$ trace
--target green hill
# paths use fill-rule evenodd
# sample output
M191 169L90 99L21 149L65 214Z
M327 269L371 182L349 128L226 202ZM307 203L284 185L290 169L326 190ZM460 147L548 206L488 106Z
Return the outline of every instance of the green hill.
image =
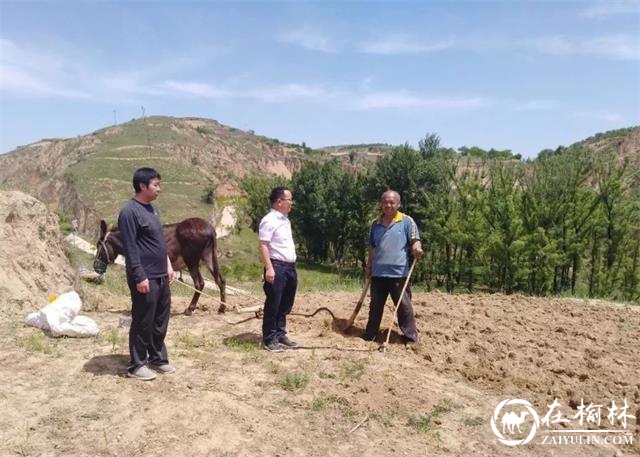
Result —
M223 125L213 120L190 118L150 117L107 128L73 139L46 139L0 156L0 183L6 188L19 189L29 193L48 203L52 207L79 219L81 230L88 230L101 218L114 220L120 205L132 194L131 177L134 170L142 166L153 166L162 174L163 196L157 201L165 222L176 221L188 216L200 216L208 219L213 207L202 198L212 191L216 197L238 195L238 180L247 174L262 173L287 176L300 167L301 160L306 156L303 146L288 144Z

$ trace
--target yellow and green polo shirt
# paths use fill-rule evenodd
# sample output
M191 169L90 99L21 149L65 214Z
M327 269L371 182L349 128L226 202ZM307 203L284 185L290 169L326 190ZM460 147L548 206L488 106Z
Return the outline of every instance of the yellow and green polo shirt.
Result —
M406 277L408 273L411 241L420 239L419 230L414 220L408 215L398 212L392 222L389 226L384 226L382 216L372 223L369 239L369 246L373 248L372 267L371 275L374 277L392 277L397 278Z

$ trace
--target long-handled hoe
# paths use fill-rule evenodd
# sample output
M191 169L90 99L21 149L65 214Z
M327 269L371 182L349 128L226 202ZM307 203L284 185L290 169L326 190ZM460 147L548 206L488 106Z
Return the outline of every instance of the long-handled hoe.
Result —
M360 297L353 311L351 316L344 327L344 332L350 329L354 322L362 306L370 286L370 278L366 278L365 285L362 292Z
M389 342L391 330L393 327L395 322L398 309L401 303L408 285L414 268L418 259L414 258L401 292L400 296L397 302L393 313L392 318L387 334L386 340L379 348L380 351L385 352Z

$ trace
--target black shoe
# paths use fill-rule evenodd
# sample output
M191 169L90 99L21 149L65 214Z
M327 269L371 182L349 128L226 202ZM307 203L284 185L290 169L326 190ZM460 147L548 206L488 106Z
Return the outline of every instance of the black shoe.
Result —
M361 338L365 341L374 341L376 337L376 336L367 335L366 333L361 336Z
M269 351L270 352L282 352L285 350L285 346L284 346L280 343L277 341L273 341L269 342L264 342L263 346L265 350Z
M298 343L295 342L288 338L288 336L284 335L278 339L279 343L286 349L294 349L299 347Z
M406 346L410 346L415 345L418 343L417 338L415 339L410 338L405 336L403 336L404 343Z

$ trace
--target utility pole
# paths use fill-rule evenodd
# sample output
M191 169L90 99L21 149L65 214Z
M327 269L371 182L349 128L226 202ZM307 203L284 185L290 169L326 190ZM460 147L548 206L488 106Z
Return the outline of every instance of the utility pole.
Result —
M146 122L146 111L144 106L141 106L142 115L143 121L145 128L147 145L149 158L151 158L151 154L150 137L149 128Z

